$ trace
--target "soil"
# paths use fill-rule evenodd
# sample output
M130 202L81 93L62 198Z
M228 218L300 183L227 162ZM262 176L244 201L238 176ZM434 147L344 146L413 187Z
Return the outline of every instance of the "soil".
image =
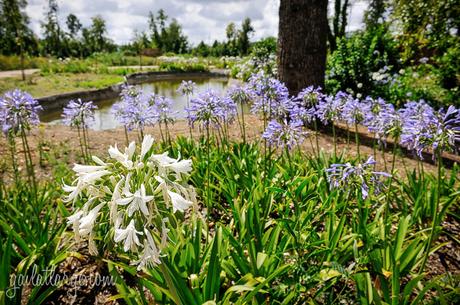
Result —
M66 126L44 124L39 128L35 128L30 134L29 139L35 164L40 164L39 150L32 148L42 147L41 151L45 153L53 149L61 147L63 156L69 165L79 161L80 149L77 131ZM109 130L97 131L89 130L89 141L92 154L102 157L108 156L107 149L115 144L122 148L126 145L125 135L123 127ZM360 144L360 155L364 158L373 155L377 162L377 170L391 171L393 156L390 151L385 152L384 157L381 151L377 150L375 156L373 147ZM253 115L245 116L246 135L247 141L258 141L263 131L263 122ZM4 156L0 162L0 178L7 180L12 179L9 175L10 152L5 137L0 137L0 156ZM395 168L403 178L407 169L411 171L420 167L420 163L409 156L398 154L395 158ZM355 143L351 142L347 145L347 138L337 138L337 151L353 158L357 156L357 151ZM320 149L327 153L332 154L334 150L333 137L327 134L318 133L318 141ZM178 136L189 136L189 128L187 122L182 120L169 127L172 139ZM316 154L316 143L314 131L310 131L310 137L300 146L304 153L312 155ZM230 139L241 141L242 137L238 123L234 122L229 128ZM37 175L42 179L51 178L50 168L45 165L37 169ZM156 140L161 140L159 127L150 127L145 129L144 134L151 134ZM436 166L432 164L423 162L422 166L425 172L436 173ZM22 149L18 147L19 166L24 168L24 163L21 157L23 153ZM138 141L137 133L129 132L129 141ZM192 132L194 138L198 139L201 135L196 127Z

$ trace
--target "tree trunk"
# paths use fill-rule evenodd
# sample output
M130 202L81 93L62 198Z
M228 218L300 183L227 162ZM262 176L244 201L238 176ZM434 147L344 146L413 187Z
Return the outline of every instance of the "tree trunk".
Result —
M327 15L327 0L281 0L279 12L278 57L278 71L280 80L285 83L291 94L296 94L304 88L311 85L324 87L324 82L326 61L327 47L328 24Z

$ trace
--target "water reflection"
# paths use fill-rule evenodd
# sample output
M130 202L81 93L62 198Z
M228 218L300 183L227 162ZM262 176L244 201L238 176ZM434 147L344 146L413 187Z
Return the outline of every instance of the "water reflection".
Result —
M173 80L157 81L140 85L143 90L147 92L153 92L160 95L168 97L174 100L173 107L173 111L176 112L176 117L180 119L185 117L184 108L186 105L186 98L175 92L183 79L175 79ZM103 130L115 128L120 126L111 113L111 105L119 99L111 99L97 102L98 109L95 112L95 121L90 128L94 130ZM232 81L226 78L194 78L192 79L197 85L197 91L199 92L208 89L212 89L223 94ZM62 124L61 111L55 111L57 112L46 113L41 116L41 121L53 124Z

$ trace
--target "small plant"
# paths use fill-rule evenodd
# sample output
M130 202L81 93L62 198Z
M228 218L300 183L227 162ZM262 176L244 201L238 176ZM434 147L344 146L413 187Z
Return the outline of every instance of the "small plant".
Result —
M24 156L27 172L27 176L32 187L36 191L37 186L34 168L34 164L30 147L27 138L27 134L33 126L37 126L40 121L38 116L38 112L43 109L36 100L29 94L18 89L15 89L4 94L0 99L0 123L2 127L2 130L8 141L11 154L12 164L16 182L19 182L19 175L18 164L16 154L16 138L18 135L21 139Z
M93 156L96 165L82 165L76 164L73 169L77 175L76 180L70 185L64 185L64 191L69 194L64 198L66 202L79 203L79 207L68 219L73 228L77 243L81 239L87 240L90 253L96 256L99 252L95 240L103 240L98 247L102 249L120 249L130 254L133 263L137 265L139 270L146 266L153 266L161 263L161 250L165 247L168 240L168 224L176 224L179 217L176 212L184 212L196 203L194 188L186 184L188 175L192 169L192 162L188 160L180 160L169 157L167 153L155 154L152 147L154 140L150 135L146 135L140 148L132 141L123 153L115 146L109 149L110 158L105 161Z

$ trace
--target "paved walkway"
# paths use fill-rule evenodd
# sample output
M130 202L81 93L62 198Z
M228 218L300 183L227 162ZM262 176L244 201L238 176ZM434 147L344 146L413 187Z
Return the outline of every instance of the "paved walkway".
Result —
M9 70L7 71L0 71L0 79L3 78L9 78L16 77L20 78L21 76L21 70ZM38 69L25 69L24 72L26 76L31 75L35 73L41 71Z
M126 69L132 69L136 70L140 72L148 70L156 70L160 67L155 65L142 66L142 70L139 66L132 65L134 66L109 66L108 69L110 70L121 69L125 68ZM20 78L21 76L21 70L9 70L7 71L0 71L0 79L5 78ZM211 65L210 70L210 71L214 73L229 74L229 70L223 69L217 69ZM24 71L26 76L29 76L40 71L40 69L25 69Z

